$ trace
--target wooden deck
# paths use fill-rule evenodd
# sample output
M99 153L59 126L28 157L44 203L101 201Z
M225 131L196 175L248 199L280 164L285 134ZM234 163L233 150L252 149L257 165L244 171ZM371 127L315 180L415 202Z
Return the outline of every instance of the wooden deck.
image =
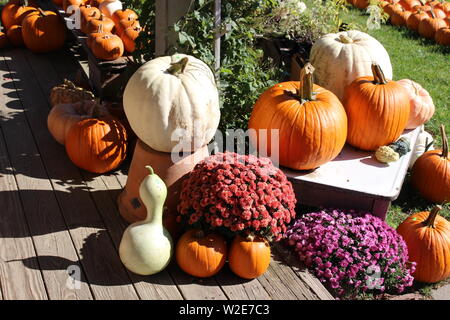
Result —
M282 248L275 248L272 262L267 272L259 278L251 281L242 280L232 274L227 267L214 277L201 280L186 275L173 263L164 271L154 276L142 277L128 272L121 263L117 251L122 233L127 225L118 212L115 200L126 182L129 161L115 172L105 175L94 175L79 169L70 162L63 147L53 140L47 129L46 120L50 108L49 99L49 89L62 82L64 78L73 79L81 66L67 47L63 51L42 55L36 55L24 49L13 49L0 51L0 245L0 299L230 299L284 299L300 300L333 299L316 278L295 263L295 259ZM80 280L75 288L71 284L67 269L80 271Z

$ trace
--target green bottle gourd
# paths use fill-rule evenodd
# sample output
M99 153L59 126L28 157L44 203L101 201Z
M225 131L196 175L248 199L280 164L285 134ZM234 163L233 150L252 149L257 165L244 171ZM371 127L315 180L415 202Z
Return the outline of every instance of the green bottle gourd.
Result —
M157 273L163 270L169 263L173 254L173 241L168 231L164 228L162 223L163 207L167 194L167 187L161 178L155 174L153 170L150 166L145 166L151 173L142 180L139 190L139 195L147 209L147 216L145 220L131 224L124 232L119 248L120 259L127 269L137 274L144 275L149 275Z

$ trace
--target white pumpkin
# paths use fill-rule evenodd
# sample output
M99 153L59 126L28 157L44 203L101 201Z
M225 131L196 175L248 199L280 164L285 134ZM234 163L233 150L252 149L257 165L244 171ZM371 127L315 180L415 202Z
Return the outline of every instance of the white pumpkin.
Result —
M216 132L220 119L220 112L218 92L213 73L205 63L194 57L182 54L176 54L172 56L158 57L142 65L132 76L126 86L123 97L123 103L125 112L131 127L136 134L142 141L155 150L165 152L194 151L208 144Z
M109 18L112 18L113 14L118 10L122 10L123 8L122 2L118 0L104 0L101 4L100 2L99 8L102 13Z
M409 165L409 169L411 169L416 161L425 151L426 145L434 141L432 135L426 131L422 131L419 135L417 139L416 144L412 153ZM427 151L430 150L434 150L433 144L431 144Z
M392 68L389 56L386 50L376 39L365 33L353 30L336 33L327 34L317 40L312 47L310 56L310 60L315 68L315 83L331 91L342 101L344 93L344 88L358 77L372 75L371 66L374 61L382 68L386 79L392 79Z

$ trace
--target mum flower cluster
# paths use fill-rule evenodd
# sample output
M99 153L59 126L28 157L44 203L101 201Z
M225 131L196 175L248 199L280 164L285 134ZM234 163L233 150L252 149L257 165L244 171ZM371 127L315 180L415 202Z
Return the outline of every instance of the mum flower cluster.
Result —
M230 234L238 233L247 234L251 233L265 237L269 240L279 241L286 230L286 226L295 218L295 195L291 184L281 170L273 166L271 160L267 158L261 158L251 155L241 155L229 152L212 155L196 165L187 178L183 181L177 220L186 222L190 225L196 224Z
M319 212L309 213L296 220L286 233L286 238L288 245L292 246L300 259L336 295L343 298L353 297L363 292L369 291L376 292L403 292L405 288L411 286L413 282L412 274L415 270L415 263L409 263L407 248L403 238L392 228L380 219L369 214L360 214L353 211L342 212L337 210L329 211L325 210Z

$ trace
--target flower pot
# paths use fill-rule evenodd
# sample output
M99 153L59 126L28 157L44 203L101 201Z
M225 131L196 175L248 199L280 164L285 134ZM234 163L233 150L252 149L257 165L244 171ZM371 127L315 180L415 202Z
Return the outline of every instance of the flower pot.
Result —
M168 189L167 198L164 207L163 222L165 227L175 239L179 235L180 229L180 225L176 222L177 208L182 179L193 169L195 165L209 155L207 146L202 147L196 151L185 156L181 159L176 159L175 154L159 152L154 150L138 139L134 152L125 188L119 196L117 200L120 213L124 219L131 223L145 219L147 212L145 206L139 196L139 187L144 177L148 175L148 171L144 166L151 165L154 170L164 181Z

